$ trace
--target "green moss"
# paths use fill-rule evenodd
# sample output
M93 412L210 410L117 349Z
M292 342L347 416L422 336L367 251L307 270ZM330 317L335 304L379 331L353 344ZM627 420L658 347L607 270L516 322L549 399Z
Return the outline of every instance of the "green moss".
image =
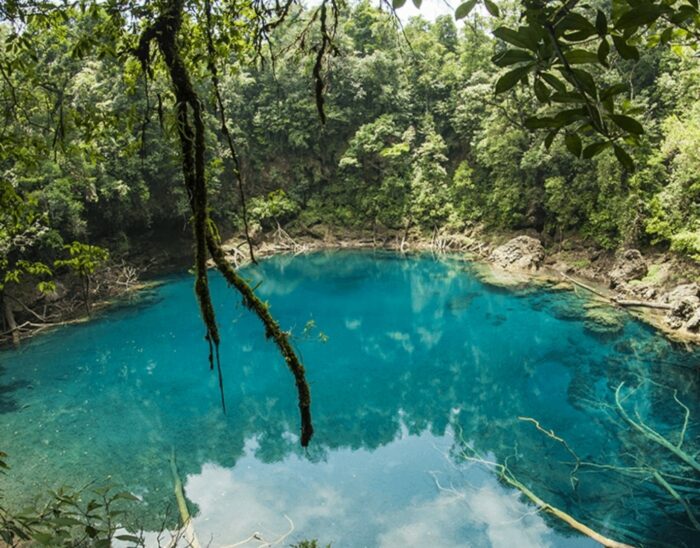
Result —
M609 335L618 333L623 329L626 322L626 315L613 308L605 306L606 307L599 307L591 308L586 311L584 315L584 328L588 331L600 335Z

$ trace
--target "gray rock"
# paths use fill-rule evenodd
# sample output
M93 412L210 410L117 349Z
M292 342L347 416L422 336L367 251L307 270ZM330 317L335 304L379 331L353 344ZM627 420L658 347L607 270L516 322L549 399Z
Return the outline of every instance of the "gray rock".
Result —
M687 330L697 334L700 330L700 309L696 309L692 317L686 322L685 326Z
M673 306L667 314L665 318L666 324L673 329L679 329L685 326L688 330L696 332L700 329L700 287L695 283L690 283L677 286L664 297L664 301Z
M545 257L545 251L540 241L535 238L523 235L512 239L506 243L494 249L490 256L490 260L497 266L507 270L511 269L516 270L535 270L539 269L543 262Z
M696 283L690 283L688 284L683 284L676 287L666 295L665 301L672 304L685 299L697 299L700 303L700 286Z
M616 258L615 264L609 274L610 282L610 287L614 288L623 283L631 280L643 278L648 273L648 267L643 257L639 251L635 249L629 249L619 253Z

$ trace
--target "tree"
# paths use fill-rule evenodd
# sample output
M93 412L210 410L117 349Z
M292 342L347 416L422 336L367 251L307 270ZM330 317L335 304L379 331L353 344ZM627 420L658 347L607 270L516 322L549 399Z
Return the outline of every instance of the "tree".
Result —
M98 266L107 260L110 257L108 251L98 246L90 245L76 241L68 245L64 246L71 256L67 259L59 259L54 261L54 267L67 267L78 276L81 282L86 313L89 317L91 314L91 302L90 298L91 284L91 278Z

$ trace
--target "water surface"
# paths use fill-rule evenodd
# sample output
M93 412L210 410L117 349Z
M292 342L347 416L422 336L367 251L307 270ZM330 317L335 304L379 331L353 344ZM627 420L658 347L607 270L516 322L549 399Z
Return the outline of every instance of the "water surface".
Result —
M299 448L296 396L291 376L259 324L217 274L211 277L221 331L227 414L221 413L216 378L208 369L206 346L189 275L173 276L137 304L121 307L90 323L57 330L14 351L0 352L0 448L10 454L11 474L3 479L2 492L17 507L50 487L65 483L78 486L90 479L123 485L143 499L138 522L149 530L159 529L163 513L174 505L168 459L174 449L201 540L215 546L233 544L258 531L269 541L291 532L282 544L309 537L340 546L590 546L596 544L539 512L474 457L507 465L515 477L544 499L605 534L634 544L692 546L700 539L683 506L653 480L653 469L666 473L691 510L700 514L697 477L663 448L634 433L615 409L614 392L619 385L629 414L677 444L683 428L685 404L690 415L681 447L692 454L699 450L697 354L674 346L650 329L624 316L615 318L621 329L605 330L585 319L590 303L573 293L538 290L505 291L481 283L468 264L424 256L408 258L387 253L331 252L294 257L281 255L245 270L284 328L291 331L309 373L316 433L308 452ZM526 417L536 420L568 445L543 433Z

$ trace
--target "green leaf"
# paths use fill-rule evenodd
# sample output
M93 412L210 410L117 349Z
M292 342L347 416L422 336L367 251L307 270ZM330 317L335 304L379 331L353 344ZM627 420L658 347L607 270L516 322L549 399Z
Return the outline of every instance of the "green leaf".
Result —
M580 120L587 120L587 112L585 108L581 107L582 108L568 109L561 111L557 114L555 118L560 126L567 125Z
M600 96L602 100L605 100L616 95L627 92L629 88L627 84L622 83L618 83L611 86L601 91Z
M565 135L565 144L567 148L574 156L579 157L581 156L582 149L582 145L580 137L577 134L572 133Z
M610 118L614 121L617 126L630 133L637 135L642 135L644 132L643 126L636 120L628 116L622 115L610 115Z
M545 118L529 117L524 122L525 127L532 130L550 128L556 128L559 126L553 118Z
M406 1L407 0L392 0L392 6L394 9L398 9L405 5Z
M607 34L607 28L608 24L607 22L607 18L604 12L600 10L597 10L596 20L595 25L597 31L600 37L605 37Z
M607 142L599 142L588 145L583 151L581 156L585 159L590 159L594 157L609 147L612 143L605 141Z
M564 78L577 88L581 88L592 97L596 97L596 87L595 82L591 74L581 69L573 68L568 72L565 67L557 66Z
M556 136L559 130L558 128L557 128L550 131L545 138L544 143L547 150L549 150L550 149L554 139Z
M414 7L415 6L419 10L422 4L422 0L413 0Z
M532 33L527 31L529 30L524 27L520 27L517 31L506 27L498 27L493 31L493 35L502 40L518 47L527 49L536 52L539 46L539 42Z
M463 3L456 9L455 14L455 19L458 20L462 19L468 16L473 9L476 5L478 0L469 0Z
M508 72L497 80L495 88L495 93L500 94L512 89L520 80L530 72L531 66L525 66L523 67L519 67Z
M615 144L613 147L615 155L619 162L629 171L634 171L635 167L634 162L627 152L621 147Z
M558 92L562 93L566 92L566 86L563 82L553 75L549 73L544 72L540 73L540 77L546 81L550 86Z
M580 36L575 37L581 40L589 37L597 33L596 27L585 17L578 13L571 11L560 21L559 28L577 31Z
M636 29L642 26L653 23L662 13L662 9L657 5L650 3L645 3L634 7L622 15L615 23L615 27L622 30L627 29Z
M564 56L571 65L578 64L587 64L592 63L597 64L599 61L598 56L595 54L586 50L580 49L574 49L566 52Z
M603 38L600 43L597 52L597 57L600 63L606 67L608 66L607 58L610 52L610 46L606 38Z
M586 102L585 98L580 93L574 92L565 92L563 93L557 92L551 95L551 99L553 102L560 103L575 103L582 104Z
M537 98L540 102L548 102L550 96L550 92L546 85L538 78L534 83L534 88L535 94Z
M530 62L535 60L531 54L524 50L520 49L509 49L492 57L492 62L498 66L503 67L522 62Z
M639 60L639 52L636 47L628 45L624 38L620 36L612 35L613 42L618 52L623 59L628 60Z
M484 0L484 4L486 8L490 15L494 17L499 17L500 15L500 11L498 7L493 1L489 0Z

